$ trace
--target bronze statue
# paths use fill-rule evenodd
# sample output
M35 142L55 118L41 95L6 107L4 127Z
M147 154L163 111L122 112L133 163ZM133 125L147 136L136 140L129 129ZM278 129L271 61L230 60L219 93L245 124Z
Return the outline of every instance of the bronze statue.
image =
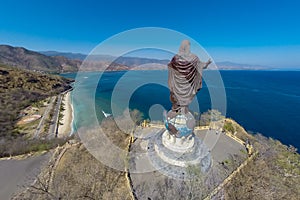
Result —
M168 65L168 84L170 91L170 98L172 105L172 110L168 112L165 122L167 128L172 135L176 135L178 137L186 136L192 133L193 129L195 125L195 121L193 115L189 111L188 107L191 102L196 94L202 87L202 71L207 68L211 62L210 58L207 62L201 62L199 58L195 55L191 53L190 48L190 42L187 40L183 40L179 49L179 52L172 59Z
M179 52L172 59L168 65L168 69L169 73L168 78L168 83L170 91L170 99L172 103L172 111L177 112L182 112L187 113L188 106L192 101L197 92L202 88L202 70L207 68L211 61L209 58L208 62L201 62L199 58L195 55L191 53L190 48L190 42L187 40L183 40L179 49Z

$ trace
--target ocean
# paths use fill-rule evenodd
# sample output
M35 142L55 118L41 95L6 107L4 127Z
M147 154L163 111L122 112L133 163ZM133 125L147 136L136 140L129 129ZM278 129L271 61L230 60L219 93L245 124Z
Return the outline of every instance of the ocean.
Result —
M204 77L203 87L197 95L197 100L193 101L190 109L201 113L213 108L217 108L227 117L232 118L240 124L248 131L277 139L286 145L290 144L300 149L300 71L263 71L229 70L227 71L220 71L219 77L212 71L204 71L203 77ZM97 120L100 121L104 118L102 111L116 115L122 114L123 110L128 107L131 109L137 109L144 113L144 118L149 118L152 120L161 120L163 109L169 110L171 106L169 99L169 90L167 87L168 71L119 71L102 73L96 72L82 72L77 76L74 90L72 96L75 116L74 123L75 128L85 127L90 125L92 116L96 116ZM72 73L62 74L65 77L75 78L76 74Z

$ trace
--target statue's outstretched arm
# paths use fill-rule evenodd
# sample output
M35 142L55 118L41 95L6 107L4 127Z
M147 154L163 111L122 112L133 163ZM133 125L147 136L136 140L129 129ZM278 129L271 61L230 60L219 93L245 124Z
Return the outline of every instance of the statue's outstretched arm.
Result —
M209 64L213 63L212 62L210 58L206 63L204 63L203 69L206 69L209 65Z

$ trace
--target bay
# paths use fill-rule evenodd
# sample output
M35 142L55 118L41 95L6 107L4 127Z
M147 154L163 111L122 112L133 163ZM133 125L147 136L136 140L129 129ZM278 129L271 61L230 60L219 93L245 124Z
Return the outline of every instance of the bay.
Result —
M247 131L258 132L268 137L271 137L279 140L285 144L290 144L300 149L300 80L300 71L263 71L230 70L226 71L219 71L224 85L214 85L214 80L210 81L211 71L204 71L204 82L203 87L197 95L198 101L192 105L191 110L195 110L202 113L212 108L212 103L210 91L211 87L216 87L220 89L225 89L226 95L226 109L221 112L227 116L235 120L243 126ZM96 114L98 120L101 121L103 118L102 110L108 113L113 111L117 114L122 114L122 112L127 106L131 109L137 109L143 112L145 118L162 119L162 109L170 110L171 106L169 99L169 91L167 87L167 71L121 71L117 72L107 72L103 73L95 72L81 72L79 77L83 78L80 83L75 83L75 88L74 92L78 92L77 96L86 96L91 95L94 106L92 109ZM91 111L88 108L92 105L89 103L85 103L85 98L79 101L74 100L73 103L75 114L74 122L77 128L88 126L90 122ZM85 94L81 94L82 90L76 90L76 84L80 84L84 90ZM76 74L63 74L61 76L75 78Z

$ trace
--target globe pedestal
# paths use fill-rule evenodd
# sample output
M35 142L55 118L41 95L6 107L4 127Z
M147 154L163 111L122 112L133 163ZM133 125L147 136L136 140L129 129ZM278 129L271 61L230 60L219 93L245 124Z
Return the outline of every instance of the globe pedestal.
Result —
M207 172L211 166L212 162L210 153L208 149L200 139L193 134L186 137L182 137L178 138L170 134L168 130L167 130L155 136L149 140L148 147L148 154L151 162L154 167L163 174L170 177L180 179L190 179L194 175L189 174L188 167L192 167L198 169L203 173Z
M167 113L164 120L166 128L169 132L170 134L175 136L178 138L187 137L192 134L195 126L195 119L191 112L188 111L188 109L186 111L188 112L184 113L179 113L172 111L172 110Z

